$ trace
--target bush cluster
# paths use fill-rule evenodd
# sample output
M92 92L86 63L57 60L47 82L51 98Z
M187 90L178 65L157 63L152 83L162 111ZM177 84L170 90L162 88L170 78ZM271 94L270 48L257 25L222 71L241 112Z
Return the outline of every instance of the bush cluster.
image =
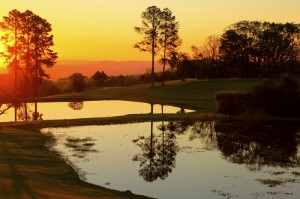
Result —
M235 115L244 114L248 112L249 112L250 102L249 98L251 98L251 95L247 93L243 93L238 91L220 91L222 92L217 92L214 97L214 101L216 102L218 112L227 115Z
M259 105L263 107L264 111L268 114L272 115L293 116L300 116L300 102L299 81L295 77L287 76L282 77L284 78L276 79L270 79L263 81L261 85L255 87L253 93L255 98Z
M300 116L300 87L298 79L290 76L285 76L279 79L268 79L262 82L259 86L255 87L252 91L247 93L243 93L238 91L227 91L217 92L214 97L218 112L223 114L230 115L234 115L259 113L272 115L277 116Z

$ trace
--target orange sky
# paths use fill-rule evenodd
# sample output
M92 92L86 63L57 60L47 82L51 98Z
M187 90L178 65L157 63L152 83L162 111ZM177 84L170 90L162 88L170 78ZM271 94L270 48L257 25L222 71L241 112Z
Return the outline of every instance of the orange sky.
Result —
M112 60L116 61L135 60L150 60L150 54L146 53L141 53L132 47L135 42L139 41L141 37L133 31L133 26L140 26L141 22L140 15L148 6L155 5L161 8L167 7L172 10L180 24L180 35L183 41L181 51L189 52L191 45L201 45L207 36L212 35L221 34L226 26L241 20L253 20L281 22L291 22L300 23L300 0L0 0L0 18L7 15L9 11L16 8L22 11L28 9L46 19L52 24L55 44L54 48L59 54L59 60ZM0 68L5 66L0 60ZM0 52L3 48L0 43Z

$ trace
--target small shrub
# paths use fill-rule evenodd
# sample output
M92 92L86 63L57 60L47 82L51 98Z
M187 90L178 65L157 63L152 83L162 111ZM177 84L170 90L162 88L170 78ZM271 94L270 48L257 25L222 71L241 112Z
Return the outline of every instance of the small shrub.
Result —
M60 92L61 93L68 93L73 92L74 89L70 79L66 78L62 79L60 79L55 82L56 89L57 88Z
M85 88L89 88L97 86L96 85L96 81L94 79L86 77L84 77L85 87Z
M138 78L132 75L133 76L125 76L125 78L123 80L123 86L130 86L138 84Z
M103 70L102 72L97 71L94 75L91 76L91 78L97 81L100 80L106 80L108 77Z
M296 116L300 114L300 101L299 88L299 84L297 79L290 76L285 76L279 79L270 79L263 81L263 83L255 88L253 92L252 92L258 102L260 102L262 107L265 111L267 113L271 115L284 116Z
M217 105L217 108L218 112L227 115L233 115L244 114L249 111L250 103L249 99L252 96L246 93L242 93L238 91L223 91L221 92L217 92L214 97L214 100Z
M243 93L236 91L231 91L217 92L214 97L218 112L223 114L230 115L235 115L249 113L260 113L278 116L300 116L300 88L299 84L298 79L290 76L285 76L279 79L268 79L262 82L261 85L255 87L253 91L247 93Z
M80 73L75 73L68 78L71 80L73 87L74 88L76 92L82 92L85 88L86 85L84 80L84 76Z
M52 81L48 80L43 80L40 86L39 85L38 95L41 97L52 95L59 94L59 90Z
M104 82L103 86L112 87L119 87L121 85L120 80L118 77L111 77Z

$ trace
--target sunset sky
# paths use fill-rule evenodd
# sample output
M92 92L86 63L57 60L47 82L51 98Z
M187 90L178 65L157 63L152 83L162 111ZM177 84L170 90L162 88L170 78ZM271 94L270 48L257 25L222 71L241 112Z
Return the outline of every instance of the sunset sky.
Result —
M132 47L135 42L139 41L142 38L135 32L133 28L141 25L141 13L148 7L154 5L162 8L168 7L177 18L180 24L180 35L183 41L181 51L189 53L191 45L195 45L200 46L208 35L220 35L226 26L241 20L254 20L276 22L291 22L300 23L300 0L0 0L0 18L7 15L10 10L15 9L22 11L28 9L46 19L52 24L55 44L54 48L59 54L59 60L112 60L116 61L137 60L149 60L151 54L145 53L141 53ZM1 68L6 64L0 63ZM0 45L0 52L4 47Z

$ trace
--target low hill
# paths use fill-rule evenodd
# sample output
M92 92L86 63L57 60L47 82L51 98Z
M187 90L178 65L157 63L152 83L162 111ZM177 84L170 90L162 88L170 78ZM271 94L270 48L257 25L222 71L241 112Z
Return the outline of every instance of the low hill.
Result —
M150 87L150 84L145 84L126 87L111 87L89 88L80 93L70 93L42 98L38 101L75 101L98 100L121 100L136 101L157 104L173 105L205 112L212 112L216 111L213 99L214 94L219 91L230 90L235 90L243 92L249 91L259 84L260 80L256 79L221 79L203 80L189 79L184 82L178 80L166 82L166 86L161 87L161 83L156 82L155 88Z

